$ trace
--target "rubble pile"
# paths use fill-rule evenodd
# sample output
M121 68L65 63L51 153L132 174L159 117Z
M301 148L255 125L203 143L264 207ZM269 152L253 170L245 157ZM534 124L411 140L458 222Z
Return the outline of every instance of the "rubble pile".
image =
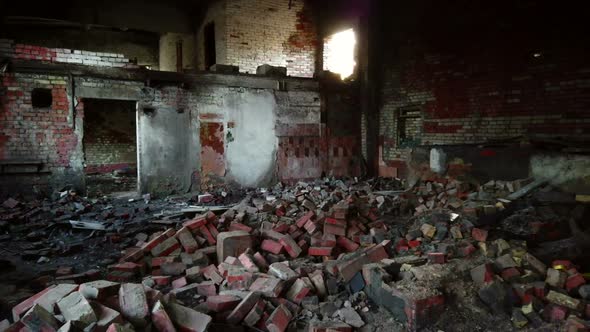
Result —
M439 320L441 325L448 325L440 315L457 303L472 317L481 317L478 306L498 315L507 314L508 329L544 327L548 324L562 324L571 329L585 330L590 307L586 302L590 296L582 270L569 260L555 260L547 267L526 244L528 239L538 239L543 226L556 222L537 218L540 211L546 211L550 207L531 204L522 209L522 198L534 192L552 192L542 181L490 182L480 186L448 179L441 181L426 181L404 191L401 182L324 180L287 187L280 186L249 192L238 205L214 206L220 195L202 194L195 199L203 205L173 210L164 203L152 210L147 199L140 218L106 220L110 228L91 230L103 234L115 248L122 249L117 262L110 262L103 268L84 270L63 267L55 271L42 290L18 303L12 309L12 324L6 319L0 326L10 330L111 331L141 330L174 331L207 331L230 326L266 331L284 331L294 329L317 332L330 331L375 330L379 325L372 314L385 308L398 323L382 323L383 327L401 324L399 329L418 330L426 328ZM506 219L516 215L527 225L536 225L536 231L526 235L502 226ZM504 240L506 233L515 236Z

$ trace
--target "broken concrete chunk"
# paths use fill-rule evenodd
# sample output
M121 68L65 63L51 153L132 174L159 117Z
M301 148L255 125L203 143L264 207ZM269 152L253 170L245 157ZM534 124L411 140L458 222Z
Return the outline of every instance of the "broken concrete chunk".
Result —
M269 266L269 274L270 274L279 278L283 280L290 280L294 279L298 277L298 274L286 265L282 263L274 263Z
M35 304L30 310L26 312L21 321L26 327L32 331L56 331L61 324L51 313L38 304Z
M210 316L199 312L190 308L174 303L170 303L167 307L170 318L181 331L194 332L206 332L212 320Z
M347 324L348 324L356 328L359 328L365 325L365 324L360 315L352 308L343 308L339 310L338 309L337 314L341 320L342 320Z
M150 313L144 287L140 284L125 283L120 285L119 294L119 303L121 310L121 314L134 325L140 327L147 326Z
M80 285L79 291L85 298L90 299L103 299L111 296L117 294L120 286L120 284L118 283L105 280L98 280L95 281L84 283Z
M74 292L69 295L58 302L57 304L61 313L66 320L77 321L84 325L82 326L87 326L93 323L97 322L97 317L92 307L87 299L79 292Z

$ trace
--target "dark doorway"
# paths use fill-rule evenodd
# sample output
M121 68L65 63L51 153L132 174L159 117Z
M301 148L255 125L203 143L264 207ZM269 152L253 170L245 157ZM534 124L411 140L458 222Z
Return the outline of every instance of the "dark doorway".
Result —
M205 58L205 69L209 71L210 67L216 63L215 35L215 28L214 21L206 25L204 29L204 40L205 46L204 44Z
M136 102L130 101L95 99L84 99L84 127L83 146L85 162L86 184L88 196L100 196L118 192L137 191L137 163Z

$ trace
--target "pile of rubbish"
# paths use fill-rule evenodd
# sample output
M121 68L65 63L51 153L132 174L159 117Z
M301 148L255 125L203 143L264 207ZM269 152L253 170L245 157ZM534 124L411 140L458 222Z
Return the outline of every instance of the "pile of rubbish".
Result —
M84 205L85 199L70 194L56 203L46 202L35 207L9 199L0 213L8 236L13 237L19 226L34 233L32 220L44 219L44 227L67 228L70 235L86 234L80 246L86 247L90 238L97 241L89 251L98 253L102 263L91 269L62 265L37 280L40 290L21 299L15 288L10 295L12 318L0 323L0 330L121 331L145 330L170 331L208 331L230 326L267 331L301 330L318 332L331 331L373 330L387 327L412 330L463 326L468 329L501 328L505 329L567 327L571 332L588 328L590 290L579 262L582 255L574 250L558 252L543 244L572 242L570 249L580 248L570 235L586 212L574 196L558 193L542 180L492 181L482 185L465 184L453 179L422 182L406 190L401 181L378 179L363 181L325 180L244 192L241 200L226 201L227 192L205 193L193 198L190 205L182 199L150 200L149 196L105 208L114 203L100 199ZM46 260L36 260L38 265L48 264L73 253L52 247L48 251L35 253ZM38 240L53 236L48 228L41 234L24 238ZM557 211L556 204L572 204L568 211ZM464 310L465 317L456 319L452 310ZM560 218L540 218L551 213ZM107 251L107 260L96 251ZM374 315L387 311L386 317Z

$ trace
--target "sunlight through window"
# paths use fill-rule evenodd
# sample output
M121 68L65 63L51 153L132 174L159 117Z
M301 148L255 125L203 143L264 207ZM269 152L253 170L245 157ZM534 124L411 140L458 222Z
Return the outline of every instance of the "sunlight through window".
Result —
M354 69L356 65L355 56L356 37L353 29L349 29L335 34L327 38L326 39L324 45L324 70L326 70L339 74L343 80L349 77L354 73Z

